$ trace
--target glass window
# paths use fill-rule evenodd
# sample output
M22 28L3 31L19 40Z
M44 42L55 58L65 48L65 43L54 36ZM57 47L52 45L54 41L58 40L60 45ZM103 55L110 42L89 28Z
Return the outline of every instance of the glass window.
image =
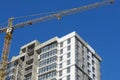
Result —
M90 63L88 61L87 65L89 69L90 66Z
M67 73L70 73L70 67L67 68Z
M64 60L63 59L63 56L60 56L60 61Z
M82 68L84 71L85 67L85 66L86 65L82 64Z
M59 68L62 68L62 62L59 66Z
M53 77L56 76L56 71L52 71L52 72L42 75L38 77L38 80L48 80L48 79ZM28 79L27 78L27 80L28 80ZM30 80L31 80L31 79L30 78Z
M92 53L92 57L94 60L94 55Z
M95 68L93 67L92 66L92 71L95 72Z
M92 80L89 76L88 79L88 80Z
M61 49L60 52L61 55L63 53L63 49Z
M95 79L95 74L93 74L93 79Z
M69 39L71 38L67 39L67 44L71 43L71 39Z
M94 59L93 61L92 59L92 65L96 64L95 63Z
M60 47L63 47L63 42L61 42L60 45Z
M67 46L67 50L68 52L71 48L71 46Z
M88 54L87 56L87 60L90 60L90 56Z
M91 71L88 69L88 73L89 75Z
M71 52L67 53L67 58L68 58L72 55L69 53Z
M70 60L67 60L67 65L70 65Z
M59 76L62 76L62 71L59 71Z
M82 58L82 63L84 63L85 62L85 58L83 56Z
M70 75L68 75L67 78L67 80L70 80Z
M87 49L87 54L89 54L89 49Z

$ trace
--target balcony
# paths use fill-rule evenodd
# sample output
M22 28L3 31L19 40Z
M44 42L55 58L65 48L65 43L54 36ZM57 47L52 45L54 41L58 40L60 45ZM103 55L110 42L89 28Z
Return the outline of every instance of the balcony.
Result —
M29 56L33 55L34 54L34 50L35 44L31 44L33 45L29 45L27 51Z
M22 48L24 49L21 49L22 53L25 53L26 52L26 48Z
M32 73L32 69L28 69L30 70L25 71L25 74Z
M28 77L23 80L32 80L31 77Z
M52 80L58 80L55 78L51 78L53 79L49 79Z
M30 67L25 68L25 74L31 73L32 71L32 66L28 66Z
M9 75L14 74L12 75L16 74L16 72L17 68L15 67L10 68L12 69L7 69L6 74Z
M24 77L24 80L32 80L31 77L32 73L28 73L30 74L26 74Z
M30 56L32 56L34 53L34 49L29 49L27 54Z
M31 59L35 57L33 56L26 56L26 61Z
M31 58L31 59L26 61L26 64L29 65L33 63L33 58Z
M22 74L18 73L17 76L17 80L23 80Z

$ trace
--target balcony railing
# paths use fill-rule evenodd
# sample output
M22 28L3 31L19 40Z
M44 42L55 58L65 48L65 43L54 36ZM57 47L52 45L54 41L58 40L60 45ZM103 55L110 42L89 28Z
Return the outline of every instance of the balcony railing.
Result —
M32 80L31 77L28 77L23 80Z
M30 56L34 54L34 49L29 49L27 54Z
M29 60L33 58L33 56L28 56L27 55L26 60Z
M28 60L26 60L26 64L29 65L33 63L33 58L32 58Z
M30 70L26 70L25 73L26 74L27 74L32 72L32 69L28 69Z

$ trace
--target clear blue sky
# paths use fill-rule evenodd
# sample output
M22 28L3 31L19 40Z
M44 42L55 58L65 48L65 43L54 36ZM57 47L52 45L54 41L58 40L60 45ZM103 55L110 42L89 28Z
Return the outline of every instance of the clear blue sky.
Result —
M120 64L120 46L120 0L116 0L114 4L113 5L109 5L102 7L94 9L79 13L63 17L62 19L58 21L57 19L52 20L44 22L30 26L22 28L16 29L13 34L13 37L11 45L10 56L15 56L19 54L19 50L21 46L36 39L41 42L43 42L55 36L56 36L60 37L73 31L75 31L87 42L91 45L102 58L101 68L102 76L102 80L119 80ZM101 0L0 0L0 24L8 20L8 18L15 16L15 17L24 16L35 14L38 14L46 12L51 12L68 9L81 6L85 4L88 4L93 3L97 1L103 1ZM4 34L0 34L0 53L2 53L2 49L4 40ZM21 19L17 21L20 22ZM3 23L1 26L3 27Z

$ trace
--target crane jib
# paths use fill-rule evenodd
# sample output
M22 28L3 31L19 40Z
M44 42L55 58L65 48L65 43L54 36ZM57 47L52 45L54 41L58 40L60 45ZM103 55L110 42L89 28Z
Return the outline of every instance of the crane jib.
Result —
M49 20L57 17L58 18L68 15L73 14L79 12L85 11L91 9L96 8L100 6L102 6L113 3L115 1L113 0L106 0L104 1L95 3L87 5L81 7L75 8L70 9L61 11L60 12L45 16L38 18L23 22L19 23L15 25L13 25L14 30L16 28L18 28L30 25L41 22ZM1 28L0 31L0 33L2 33L6 31L8 27L4 27L6 28Z

